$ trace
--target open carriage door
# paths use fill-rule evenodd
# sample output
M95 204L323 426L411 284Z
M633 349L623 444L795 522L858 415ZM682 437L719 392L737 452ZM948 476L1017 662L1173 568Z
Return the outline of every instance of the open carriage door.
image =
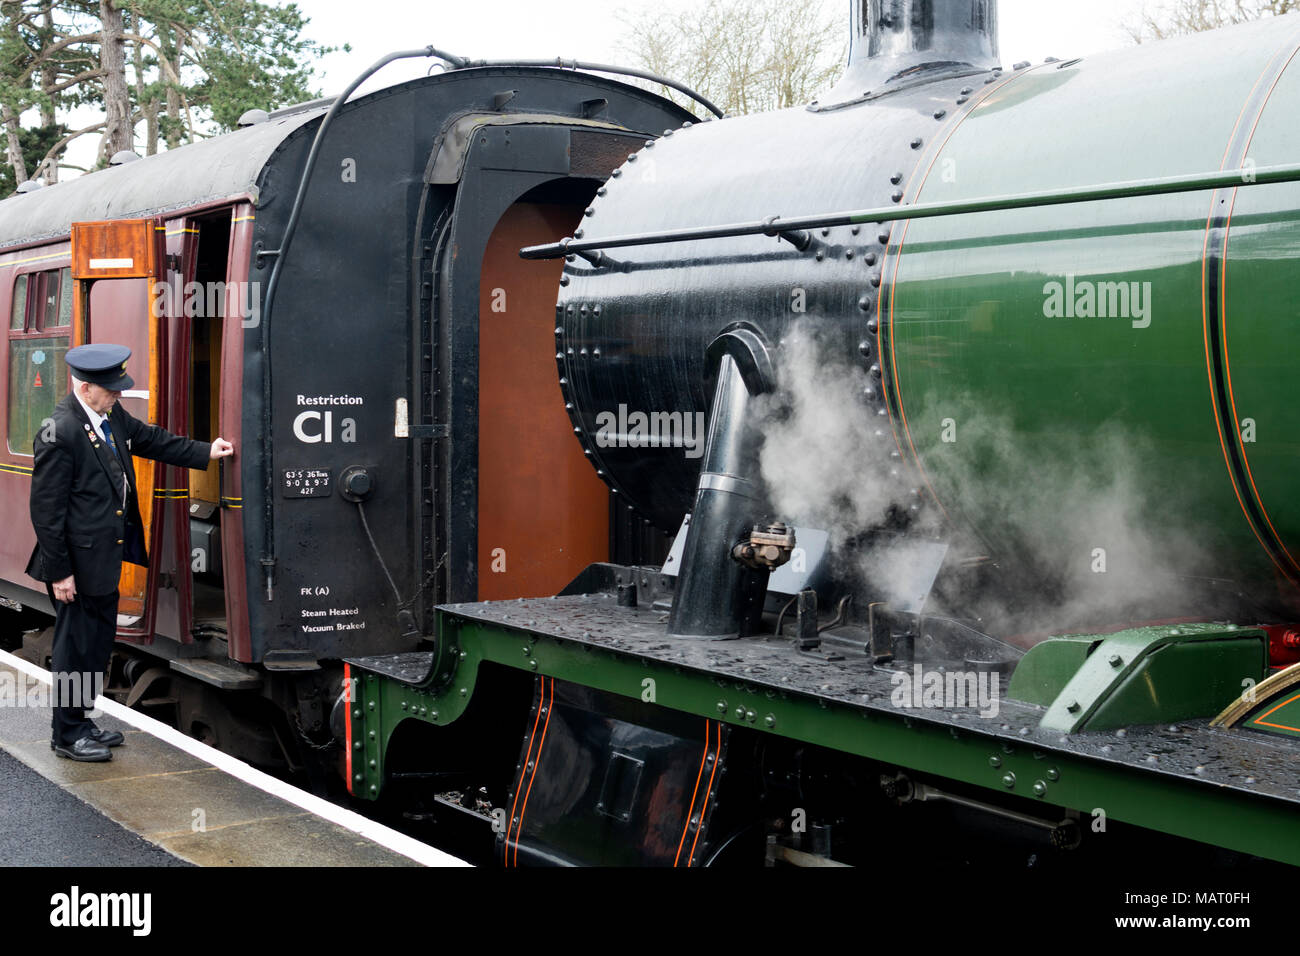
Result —
M163 261L163 223L153 219L73 223L71 232L72 272L75 285L72 341L77 345L98 342L123 344L131 349L130 373L135 381L134 389L122 393L120 402L133 417L166 426L162 398L168 389L164 378L162 320L152 312ZM157 561L148 568L124 562L119 583L118 638L139 643L152 643L157 581ZM144 536L150 556L160 554L161 522L154 521L155 490L159 466L151 460L137 458L135 478Z

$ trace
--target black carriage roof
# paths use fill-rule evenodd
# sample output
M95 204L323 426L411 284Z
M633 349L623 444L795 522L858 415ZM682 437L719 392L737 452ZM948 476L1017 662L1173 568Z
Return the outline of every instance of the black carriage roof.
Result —
M265 122L142 159L0 201L0 250L68 238L72 222L152 216L245 195L257 202L257 181L278 147L297 130L322 116L335 100L329 97L290 106L272 113ZM501 75L579 78L584 85L617 88L628 95L661 101L655 93L596 73L533 65L496 65L447 72L394 84L351 99L343 110L359 108L366 103L405 90L487 70ZM690 112L678 109L683 119L691 117Z
M329 101L323 105L309 104L273 115L268 121L24 194L16 194L0 202L0 249L69 236L71 222L149 216L243 195L256 197L258 176L276 149L292 132L324 113Z

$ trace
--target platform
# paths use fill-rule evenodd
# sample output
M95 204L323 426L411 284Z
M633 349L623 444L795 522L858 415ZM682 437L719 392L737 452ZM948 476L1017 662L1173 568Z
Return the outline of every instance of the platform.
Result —
M0 751L0 867L188 867L189 863L131 832L30 768L8 753Z
M49 673L5 652L0 652L0 749L59 788L59 792L43 790L39 782L18 774L0 783L0 818L32 828L32 840L42 840L41 852L24 852L15 841L0 843L0 865L131 865L96 851L95 842L110 839L131 842L65 802L64 796L72 797L179 861L201 866L466 866L465 862L345 808L298 789L199 742L154 719L99 697L99 727L121 731L127 739L106 763L84 763L59 757L50 749L50 709L36 682L48 689ZM161 855L140 865L166 865L171 861ZM68 841L67 847L50 846L50 840ZM49 803L31 807L33 796Z

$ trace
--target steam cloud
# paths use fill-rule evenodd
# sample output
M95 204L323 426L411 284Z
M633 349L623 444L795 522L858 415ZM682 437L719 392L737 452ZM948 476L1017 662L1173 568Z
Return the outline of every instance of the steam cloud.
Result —
M887 417L877 417L863 400L863 392L869 383L867 370L817 340L809 322L794 327L784 340L779 357L781 390L760 400L759 410L764 416L764 443L760 453L760 468L772 503L778 514L796 516L798 521L828 531L832 546L840 546L861 532L884 523L891 508L904 504L909 490L901 468L892 478L889 451L895 448Z
M1193 517L1198 507L1172 470L1152 475L1149 464L1161 458L1134 425L1113 422L1081 434L1067 421L1053 434L1028 433L1016 424L1013 409L991 413L972 397L954 394L943 413L956 423L956 441L944 444L937 436L912 436L944 502L912 511L925 484L909 463L889 457L896 447L889 421L862 398L871 380L856 355L845 356L842 336L821 336L807 319L790 330L780 349L781 389L762 401L764 439L759 465L775 514L792 523L826 530L841 562L835 571L854 581L861 598L890 600L910 585L922 543L940 536L954 545L925 611L976 620L986 632L1027 642L1051 634L1164 618L1204 616L1213 610L1206 579L1212 551ZM854 547L864 534L886 526L901 514L913 515L902 545L885 550Z

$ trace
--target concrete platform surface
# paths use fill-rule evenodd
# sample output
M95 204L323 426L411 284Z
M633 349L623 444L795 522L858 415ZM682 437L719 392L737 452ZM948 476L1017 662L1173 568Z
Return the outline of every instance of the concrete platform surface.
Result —
M113 821L52 781L46 779L11 755L0 750L0 867L184 867L190 864Z
M102 716L94 718L101 728L121 731L127 739L106 763L82 763L57 756L50 747L51 713L36 684L45 673L5 652L0 652L0 749L61 789L44 806L22 806L33 791L32 780L23 788L0 783L0 829L23 828L47 848L29 855L34 865L98 860L85 865L123 865L107 856L75 850L96 832L93 817L68 813L67 796L77 799L175 858L201 866L299 866L303 867L465 865L462 861L346 809L308 794L200 743L151 718L99 697ZM0 842L0 863L22 864L22 851ZM50 842L56 838L71 841L66 853Z

